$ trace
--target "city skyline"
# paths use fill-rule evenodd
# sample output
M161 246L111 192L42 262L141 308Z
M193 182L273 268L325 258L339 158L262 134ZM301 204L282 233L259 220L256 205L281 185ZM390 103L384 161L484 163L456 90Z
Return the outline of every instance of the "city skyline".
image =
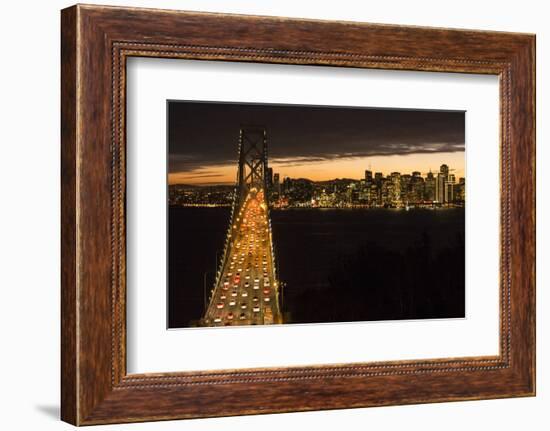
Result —
M274 174L278 173L281 179L287 178L296 179L306 179L315 182L324 182L344 179L360 181L364 176L365 170L369 170L373 173L382 173L384 177L390 176L394 171L404 175L410 175L414 172L420 172L424 178L429 173L438 174L440 165L445 164L451 167L456 178L465 177L465 169L455 168L454 164L448 163L446 158L445 161L432 164L427 169L406 167L406 169L378 169L369 164L358 167L357 175L349 175L350 170L344 170L341 176L333 176L324 173L323 177L319 178L315 175L311 175L312 171L310 168L305 169L305 166L303 172L296 170L297 174L291 175L286 174L287 170L278 170L279 167L284 165L274 163L269 166L273 171ZM168 181L168 185L178 185L201 186L207 187L220 185L221 186L231 186L235 184L236 179L225 181L184 181L188 177L183 176L179 177L176 173L172 181ZM236 177L236 171L234 165L226 167L233 171L233 177Z
M264 174L268 203L273 208L405 208L416 207L427 208L464 206L466 198L465 177L457 177L455 168L446 164L441 164L438 171L430 171L424 174L417 170L410 172L400 172L394 171L386 175L382 173L366 169L362 178L339 178L321 181L315 181L305 178L297 178L283 177L269 166ZM169 206L230 206L234 200L234 185L220 185L200 186L181 184L176 184L169 187Z
M442 162L454 167L456 176L465 176L464 112L313 106L192 102L180 102L170 101L169 106L169 125L168 184L206 185L231 184L236 180L238 130L241 124L263 124L268 132L269 166L282 177L307 178L317 182L340 178L360 178L362 172L370 166L373 171L385 173L419 171L424 174L436 170Z

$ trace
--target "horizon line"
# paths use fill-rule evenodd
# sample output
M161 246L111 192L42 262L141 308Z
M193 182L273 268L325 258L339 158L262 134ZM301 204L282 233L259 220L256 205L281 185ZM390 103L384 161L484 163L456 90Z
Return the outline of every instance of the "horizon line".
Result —
M196 187L219 186L237 186L237 181L233 182L207 183L168 183L168 186L178 186L176 185L185 186ZM281 179L300 180L305 180L309 181L313 183L319 183L335 181L343 181L347 180L352 181L362 181L366 178L359 178L359 179L347 177L339 177L330 179L322 180L312 180L308 178L304 177L288 177L288 176ZM389 177L391 174L383 175L383 179ZM410 174L402 174L398 172L401 175L406 175L413 176ZM464 178L465 180L465 176L460 176L457 178ZM432 172L435 175L441 172ZM419 171L413 171L416 172L421 172ZM373 178L374 181L374 175Z

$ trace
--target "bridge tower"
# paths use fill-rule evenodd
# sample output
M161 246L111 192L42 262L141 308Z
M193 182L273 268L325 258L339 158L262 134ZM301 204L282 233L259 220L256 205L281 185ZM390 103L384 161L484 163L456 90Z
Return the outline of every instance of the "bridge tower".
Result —
M207 326L241 325L283 323L279 303L279 282L277 278L269 213L267 134L264 126L241 126L239 134L239 154L236 186L230 220L223 255L206 311L200 325Z
M246 127L241 127L239 135L239 161L237 185L239 198L241 199L247 195L252 188L256 188L267 192L267 174L268 168L267 145L267 137L266 128L259 126L248 126Z

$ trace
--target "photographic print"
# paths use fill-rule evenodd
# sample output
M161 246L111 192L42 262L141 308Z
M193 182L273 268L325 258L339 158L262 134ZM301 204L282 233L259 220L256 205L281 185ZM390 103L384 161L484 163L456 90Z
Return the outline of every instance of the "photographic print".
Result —
M465 113L461 111L394 109L383 108L182 101L167 101L168 213L168 328L282 324L299 324L465 317L465 213L466 195L465 150Z

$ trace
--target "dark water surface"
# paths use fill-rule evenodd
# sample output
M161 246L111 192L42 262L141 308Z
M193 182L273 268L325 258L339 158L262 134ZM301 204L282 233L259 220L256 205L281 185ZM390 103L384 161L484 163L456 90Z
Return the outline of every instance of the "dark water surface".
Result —
M460 317L464 317L464 278L465 274L464 231L465 226L464 209L413 210L373 209L292 209L271 211L273 234L279 278L285 285L283 292L283 307L286 322L296 323ZM216 261L221 257L230 212L229 208L169 208L169 327L187 327L191 321L201 318L204 307L204 292L212 288Z

